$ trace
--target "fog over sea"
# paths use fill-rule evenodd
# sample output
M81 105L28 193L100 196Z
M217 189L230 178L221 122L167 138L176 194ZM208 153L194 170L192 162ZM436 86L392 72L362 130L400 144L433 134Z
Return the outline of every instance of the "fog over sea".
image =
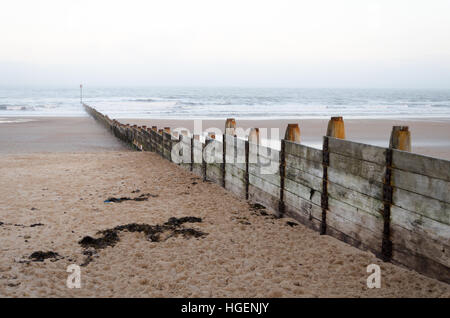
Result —
M412 90L384 89L308 89L286 88L137 88L103 88L83 87L83 101L114 118L154 118L193 119L197 118L222 119L229 117L244 119L328 118L334 115L341 115L347 118L428 118L433 117L450 118L450 90ZM46 116L63 117L86 116L80 104L80 94L79 87L59 89L0 88L0 115L6 123L4 117L27 116Z

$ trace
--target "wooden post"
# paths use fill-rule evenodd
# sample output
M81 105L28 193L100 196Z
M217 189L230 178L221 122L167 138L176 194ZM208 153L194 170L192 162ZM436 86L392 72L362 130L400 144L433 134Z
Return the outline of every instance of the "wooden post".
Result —
M345 139L345 129L344 122L342 117L331 117L328 123L327 131L326 135L323 140L322 165L323 170L322 185L321 203L322 213L322 217L320 231L320 235L325 235L327 230L327 221L326 221L328 206L328 176L329 156L329 152L328 147L329 141L328 137L338 138L341 139Z
M285 179L285 168L286 164L285 155L285 139L281 139L281 143L280 154L279 162L280 184L280 189L278 205L278 216L281 217L284 215L285 211L284 197ZM298 131L298 140L300 137L300 131ZM296 136L295 134L292 136ZM287 130L286 133L287 135Z
M390 138L389 148L386 151L386 165L385 174L383 182L383 231L381 251L381 258L385 261L390 261L392 258L392 242L390 234L391 230L390 224L391 214L391 207L393 203L393 191L392 168L393 149L411 152L411 135L408 126L393 126Z
M223 134L222 137L222 147L223 145L222 154L222 163L221 167L222 173L222 187L225 188L226 169L226 134Z
M344 139L345 139L345 129L344 124L343 117L331 117L331 118L328 123L327 132L326 136L335 138Z
M247 139L245 142L245 195L247 201L249 198L249 142ZM235 136L235 148L237 153L237 139Z
M281 217L284 215L285 211L284 197L285 185L285 168L286 164L285 155L285 140L293 142L300 143L300 135L301 137L299 125L295 123L292 123L287 126L285 133L285 138L281 140L280 156L279 161L280 185L280 189L278 207L278 216Z
M191 139L191 160L190 171L193 171L194 161L194 140L199 140L199 135L193 135L193 137Z
M298 124L288 124L287 129L286 127L285 138L283 139L290 141L298 143L300 143L300 129Z
M225 134L234 136L235 135L236 123L234 118L228 118L226 119L225 128Z
M251 128L248 138L248 141L251 143L258 145L260 144L260 139L259 128Z
M258 162L258 152L259 148L260 140L259 128L251 128L249 133L248 140L248 163L255 164L259 163Z
M328 177L329 155L329 141L328 136L324 136L323 142L322 157L322 166L323 170L322 183L321 206L322 210L322 217L320 231L321 236L326 234L327 226L326 219L328 207Z
M155 149L153 147L153 131L149 126L147 129L148 138L149 138L148 140L150 144L150 151L155 151Z
M408 126L393 126L392 132L391 132L389 148L400 150L404 151L411 152L411 135Z
M386 151L386 168L383 183L383 231L381 251L381 258L386 262L391 260L392 256L392 243L390 235L390 224L391 206L393 202L392 174L392 149L388 148Z
M207 165L206 161L204 157L205 153L205 148L206 148L208 144L212 142L212 139L206 138L204 144L202 144L202 168L203 180L204 182L207 181Z

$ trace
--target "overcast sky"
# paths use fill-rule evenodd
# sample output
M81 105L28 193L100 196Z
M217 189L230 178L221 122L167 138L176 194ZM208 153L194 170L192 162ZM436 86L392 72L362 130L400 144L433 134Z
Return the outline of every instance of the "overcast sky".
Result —
M43 0L35 1L16 0L2 2L0 9L0 85L72 86L81 82L94 86L266 86L315 87L450 88L450 0L400 0L380 1L342 0L274 1L254 0L184 0L136 1L91 0L85 1Z

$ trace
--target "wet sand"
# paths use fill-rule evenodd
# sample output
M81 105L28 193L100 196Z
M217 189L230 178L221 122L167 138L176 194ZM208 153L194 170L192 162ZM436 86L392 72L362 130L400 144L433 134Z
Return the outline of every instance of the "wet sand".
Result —
M66 118L44 117L4 117L0 119L0 154L23 153L46 152L112 151L124 150L125 148L118 140L111 138L111 134L93 119L89 117L76 117Z
M120 151L102 150L103 138L108 140L105 144L123 146L110 135L96 132L98 128L105 129L92 121L86 121L84 128L86 136L92 131L86 147L65 145L71 137L60 144L59 152L49 153L54 135L31 150L42 152L15 154L16 147L8 154L0 154L0 243L0 296L5 297L267 297L450 297L450 285L446 284L392 264L383 262L370 253L359 250L329 236L323 236L300 225L290 226L287 221L296 222L291 219L275 219L231 194L216 184L206 182L153 153L132 152L124 148ZM78 242L88 235L95 240L103 235L96 232L132 223L162 225L172 217L200 217L203 222L185 223L176 228L180 232L166 231L155 241L140 232L121 231L117 233L119 240L113 245L99 249L82 247ZM67 267L71 264L83 265L90 256L90 263L81 267L81 289L70 289L66 287ZM366 267L372 263L381 265L381 289L369 289L366 284L367 276ZM149 193L147 201L124 201L120 203L104 203L110 197L137 197ZM40 262L29 259L31 254L38 251L53 252L60 255ZM190 236L196 231L206 234L200 237ZM0 136L11 130L1 127Z

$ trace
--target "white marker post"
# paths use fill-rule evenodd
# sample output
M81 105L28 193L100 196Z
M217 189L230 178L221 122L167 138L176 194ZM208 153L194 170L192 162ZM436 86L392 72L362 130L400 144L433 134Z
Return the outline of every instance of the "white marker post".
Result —
M82 99L82 84L80 84L80 104L83 104Z

